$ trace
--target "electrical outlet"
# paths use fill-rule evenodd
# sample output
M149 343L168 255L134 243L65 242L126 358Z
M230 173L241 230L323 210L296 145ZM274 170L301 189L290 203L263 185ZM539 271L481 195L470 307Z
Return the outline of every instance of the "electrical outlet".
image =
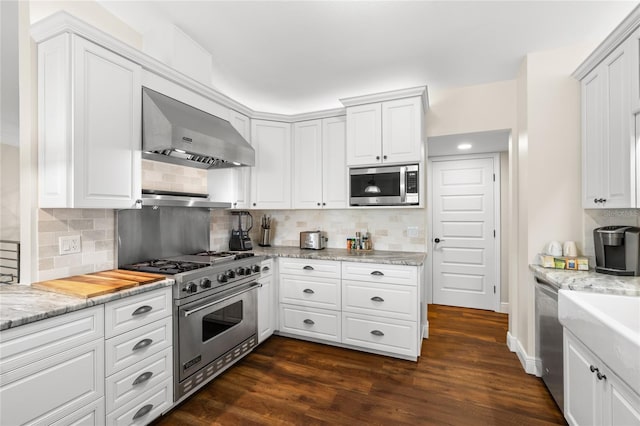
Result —
M418 229L420 229L416 226L408 226L407 229L407 236L410 237L418 237Z
M80 235L75 235L73 236L67 236L59 237L59 254L62 255L72 254L76 253L80 253L81 249L81 242Z

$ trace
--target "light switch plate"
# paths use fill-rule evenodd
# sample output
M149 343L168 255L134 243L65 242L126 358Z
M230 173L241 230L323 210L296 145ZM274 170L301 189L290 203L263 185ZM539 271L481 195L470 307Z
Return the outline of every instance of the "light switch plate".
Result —
M416 226L408 226L407 229L407 236L410 237L418 237L418 227Z
M67 236L59 237L59 254L62 255L80 253L81 249L81 242L80 235L75 235L73 236Z

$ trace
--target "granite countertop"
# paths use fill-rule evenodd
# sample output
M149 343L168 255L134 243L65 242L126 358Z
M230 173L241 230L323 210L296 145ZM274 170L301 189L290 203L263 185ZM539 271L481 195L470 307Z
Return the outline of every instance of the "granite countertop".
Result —
M546 280L558 285L562 289L566 289L580 291L587 291L600 293L624 295L640 297L640 277L630 277L610 275L595 272L594 270L586 271L581 271L563 270L547 268L537 265L529 265L535 276Z
M174 283L174 279L167 279L160 281L143 285L113 293L86 299L35 289L28 285L10 285L6 284L0 285L0 330L3 330L83 309L165 287L171 287Z
M426 257L426 253L420 252L386 251L378 250L374 250L370 252L354 251L350 251L345 249L331 248L327 248L320 250L301 249L297 247L255 247L253 250L256 255L264 255L268 256L310 259L372 263L414 266L420 266L424 264Z

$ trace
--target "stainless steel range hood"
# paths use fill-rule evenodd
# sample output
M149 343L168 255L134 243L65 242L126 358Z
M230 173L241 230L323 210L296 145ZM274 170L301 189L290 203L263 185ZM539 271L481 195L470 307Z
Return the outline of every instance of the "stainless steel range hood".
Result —
M219 202L211 200L207 194L187 193L174 192L170 191L150 190L142 189L142 203L143 207L147 206L156 207L190 207L214 209L223 208L231 208L231 202Z
M247 141L233 128L229 122L147 88L143 88L143 113L142 158L205 169L255 165L255 151Z

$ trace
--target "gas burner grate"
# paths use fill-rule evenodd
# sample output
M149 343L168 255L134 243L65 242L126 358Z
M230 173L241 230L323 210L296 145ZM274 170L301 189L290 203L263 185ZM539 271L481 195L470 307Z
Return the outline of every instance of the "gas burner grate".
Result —
M236 260L241 259L248 257L254 256L254 253L248 252L230 252L224 251L220 252L216 251L204 251L194 254L197 256L205 256L223 258L229 257Z
M175 274L191 271L210 266L206 263L201 263L182 261L178 261L162 259L155 259L147 261L125 266L122 268L125 269L144 272L148 272L174 275Z

